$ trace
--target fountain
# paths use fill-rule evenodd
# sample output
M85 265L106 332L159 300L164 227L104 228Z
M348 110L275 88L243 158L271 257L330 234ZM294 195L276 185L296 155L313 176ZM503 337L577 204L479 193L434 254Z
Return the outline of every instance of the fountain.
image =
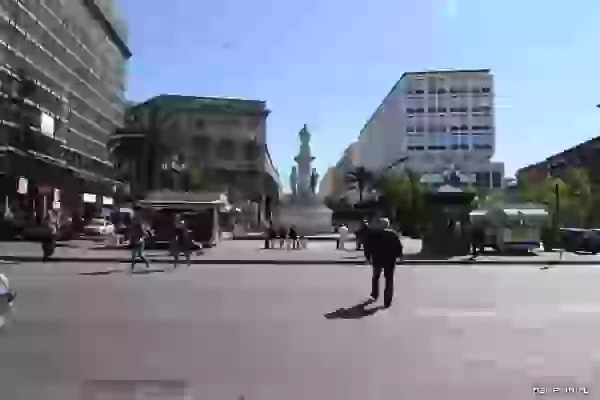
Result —
M290 184L291 194L284 195L279 206L274 213L274 225L287 227L294 225L300 234L306 236L332 232L332 212L316 194L317 185L319 176L315 168L310 167L314 158L311 153L310 141L311 136L306 124L298 134L300 141L299 153L295 158L297 165L293 167L290 177Z

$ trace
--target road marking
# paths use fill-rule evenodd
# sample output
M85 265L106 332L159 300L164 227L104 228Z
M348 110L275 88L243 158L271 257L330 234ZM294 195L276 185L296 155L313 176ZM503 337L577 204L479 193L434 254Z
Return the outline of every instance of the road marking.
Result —
M558 311L565 314L600 314L600 304L567 304L559 306Z

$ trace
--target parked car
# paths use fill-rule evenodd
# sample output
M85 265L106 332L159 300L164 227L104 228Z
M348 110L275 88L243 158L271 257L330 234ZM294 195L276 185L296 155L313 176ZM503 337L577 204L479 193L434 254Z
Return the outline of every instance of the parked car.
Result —
M568 252L586 252L596 254L600 252L600 230L594 229L564 228L560 230L560 239L563 245L564 250Z
M110 222L106 220L102 219L91 219L84 227L84 234L90 236L100 236L111 235L115 233L115 226Z

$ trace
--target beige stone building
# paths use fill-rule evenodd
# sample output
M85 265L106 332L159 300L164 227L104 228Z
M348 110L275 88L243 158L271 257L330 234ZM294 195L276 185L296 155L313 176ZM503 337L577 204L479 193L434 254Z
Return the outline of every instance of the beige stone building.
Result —
M262 206L258 209L271 208L267 203L277 201L281 188L279 176L268 151L266 122L269 112L264 101L221 98L168 95L160 95L130 108L127 126L122 136L139 133L146 137L146 143L154 140L169 148L168 159L163 159L155 151L130 179L147 189L158 189L165 186L158 176L175 163L183 172L193 176L192 183L175 185L174 190L182 190L191 184L195 190L227 192L234 203L247 206L249 201Z

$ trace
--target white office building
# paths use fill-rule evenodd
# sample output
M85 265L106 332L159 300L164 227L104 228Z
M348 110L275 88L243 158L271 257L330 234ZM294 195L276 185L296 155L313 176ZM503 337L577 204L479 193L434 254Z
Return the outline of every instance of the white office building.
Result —
M375 172L408 168L422 174L424 183L441 184L445 172L452 168L457 169L463 183L483 187L502 187L504 173L504 163L490 162L495 150L494 102L493 74L487 69L475 70L438 70L404 73L362 129L357 144L360 164Z

